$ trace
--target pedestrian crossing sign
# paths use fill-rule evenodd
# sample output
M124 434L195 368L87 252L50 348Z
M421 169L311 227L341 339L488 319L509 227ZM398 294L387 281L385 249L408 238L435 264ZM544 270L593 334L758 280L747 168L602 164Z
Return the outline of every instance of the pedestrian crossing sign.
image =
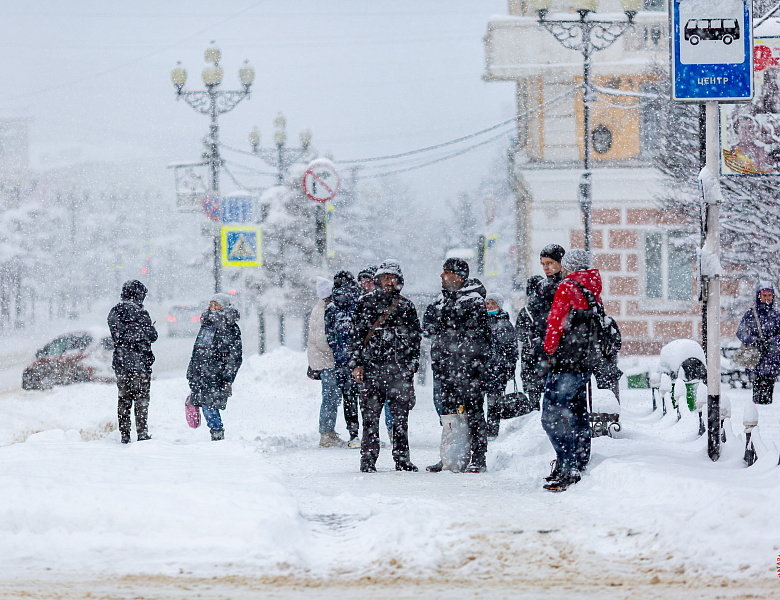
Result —
M262 266L262 236L260 227L238 225L234 226L223 226L221 232L221 241L222 265L226 267L257 267Z

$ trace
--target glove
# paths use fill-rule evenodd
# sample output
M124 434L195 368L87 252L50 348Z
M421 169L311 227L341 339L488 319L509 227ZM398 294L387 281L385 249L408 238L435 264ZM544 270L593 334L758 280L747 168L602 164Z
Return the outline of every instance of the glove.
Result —
M420 366L419 361L415 361L412 365L412 373L417 373L419 369Z
M223 385L223 390L226 394L228 397L232 396L232 384L229 382L224 382Z

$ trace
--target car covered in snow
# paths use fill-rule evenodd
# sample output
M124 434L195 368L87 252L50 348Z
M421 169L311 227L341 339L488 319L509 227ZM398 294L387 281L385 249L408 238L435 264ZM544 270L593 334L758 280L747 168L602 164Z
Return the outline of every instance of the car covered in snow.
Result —
M169 337L184 337L188 336L193 337L197 334L200 328L200 318L203 311L209 304L205 302L200 305L190 305L180 304L172 306L167 317L167 329Z
M56 338L37 351L33 362L24 369L22 376L22 388L26 390L47 389L57 385L65 385L82 382L93 382L114 383L115 378L112 368L112 362L114 343L108 331L78 331L67 333Z

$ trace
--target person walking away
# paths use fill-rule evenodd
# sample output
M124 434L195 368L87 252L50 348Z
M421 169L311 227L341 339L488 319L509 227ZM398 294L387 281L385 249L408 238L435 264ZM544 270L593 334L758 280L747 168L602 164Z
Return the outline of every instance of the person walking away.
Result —
M754 369L748 371L753 389L753 403L758 404L771 404L773 400L773 390L775 381L780 371L780 314L774 307L774 286L769 283L760 283L757 288L754 307L746 311L741 321L736 334L738 338L743 344L758 348L760 352L760 358Z
M358 386L351 374L349 367L349 337L354 310L360 295L360 290L352 274L348 271L339 271L333 278L332 302L326 307L324 316L326 339L334 355L336 382L343 399L344 417L350 437L348 447L355 448L360 447L359 432L358 407L359 397Z
M333 352L328 344L325 332L325 310L332 300L333 281L317 276L316 285L316 291L319 299L310 316L307 349L307 354L310 377L321 379L322 397L319 419L320 447L344 447L348 444L335 433L335 425L337 417L340 393L337 385Z
M375 265L370 265L362 269L358 274L358 281L361 291L361 295L364 295L373 291L377 288L374 279L378 267ZM392 444L392 415L388 403L385 401L384 409L386 430L387 428L388 437ZM380 445L384 445L383 441Z
M396 261L386 260L378 268L375 276L376 290L361 297L355 309L350 337L350 367L356 381L362 384L360 399L363 427L360 470L367 473L376 472L376 461L380 451L378 425L382 407L387 400L393 417L392 454L397 471L418 471L417 467L411 462L408 439L408 415L415 403L413 376L419 367L421 328L414 304L400 294L404 284L401 267Z
M121 292L121 301L110 310L107 319L114 346L112 366L116 376L118 392L118 424L121 436L121 443L128 444L131 440L131 409L135 409L137 441L151 440L148 430L148 411L150 399L150 385L152 366L155 358L150 345L158 339L158 334L148 313L142 305L148 292L147 288L138 280L124 282Z
M212 296L208 307L203 313L200 320L201 326L195 341L186 376L191 390L190 401L192 405L200 407L210 431L212 441L224 440L224 427L220 412L226 409L228 399L232 394L232 387L242 362L242 341L241 332L237 322L240 318L239 312L233 305L229 294L217 293Z
M442 405L442 414L457 414L462 410L466 417L471 437L471 456L466 472L478 473L486 471L487 429L484 412L484 400L481 377L490 351L491 334L485 302L486 291L479 279L470 279L468 262L459 258L451 258L445 261L441 275L442 291L436 302L437 321L432 324L431 331L437 336L440 345ZM442 471L442 462L426 467L431 472Z
M521 378L524 391L534 406L539 407L544 386L546 375L542 366L543 359L547 363L543 348L543 342L547 330L540 330L538 325L539 321L534 315L538 315L539 296L544 278L539 275L534 275L527 280L526 287L526 305L519 311L516 323L516 334L520 348Z
M558 286L563 279L562 266L561 262L565 254L564 248L556 244L549 244L542 249L540 256L540 262L546 278L542 285L538 295L537 301L532 306L532 312L537 322L537 327L540 332L547 332L547 321Z
M515 330L507 312L503 310L504 298L500 293L488 293L485 302L491 335L489 353L484 372L483 385L487 400L487 435L489 440L498 436L500 426L501 404L501 399L505 392L507 384L515 375L516 366L519 356Z
M590 457L590 430L587 400L587 388L596 359L597 347L595 316L585 295L592 295L594 301L599 303L602 289L601 275L597 269L590 269L590 254L580 249L573 249L565 255L562 263L564 279L558 286L548 320L544 349L549 358L550 371L547 377L542 410L542 425L556 452L555 466L544 488L551 491L563 491L581 479L581 472L588 464Z

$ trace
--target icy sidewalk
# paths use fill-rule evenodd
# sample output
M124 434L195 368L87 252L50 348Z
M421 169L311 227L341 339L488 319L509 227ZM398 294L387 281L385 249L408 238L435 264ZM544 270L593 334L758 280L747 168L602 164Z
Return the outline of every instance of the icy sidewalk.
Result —
M281 349L244 363L225 414L226 442L210 443L207 429L187 429L182 408L187 386L183 377L154 380L150 418L153 441L121 446L115 430L115 388L87 383L43 392L13 392L0 399L0 577L28 577L50 568L55 573L103 574L236 575L393 579L400 578L578 582L585 574L590 580L622 582L710 581L719 577L770 581L780 549L780 527L773 513L780 490L780 467L766 459L747 470L741 462L742 440L732 435L720 462L711 464L697 435L695 415L685 414L678 424L674 415L651 414L648 390L625 391L620 437L594 439L593 460L583 481L559 496L540 489L553 454L536 413L503 423L500 438L490 445L486 475L395 473L389 449L382 450L376 475L358 473L358 450L318 448L319 383L305 379L305 355ZM428 388L421 388L410 421L411 458L421 467L436 461L439 428ZM764 440L771 449L778 442L778 406L760 407ZM732 392L735 430L741 431L741 410L750 392ZM337 429L345 431L341 415Z

